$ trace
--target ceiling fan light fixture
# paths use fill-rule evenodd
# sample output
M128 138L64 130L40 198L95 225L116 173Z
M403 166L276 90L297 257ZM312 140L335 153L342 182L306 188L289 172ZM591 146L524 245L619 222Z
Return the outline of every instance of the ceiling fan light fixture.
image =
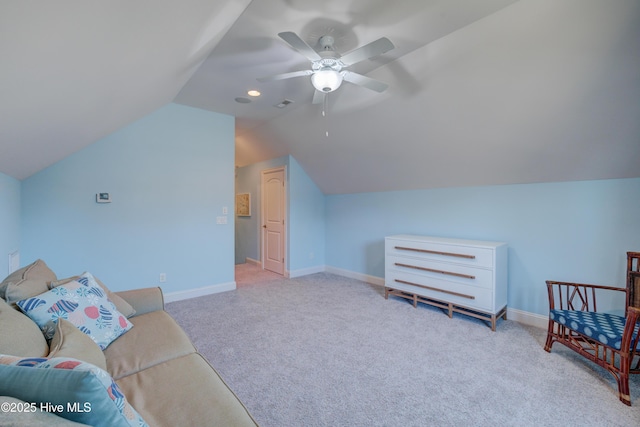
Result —
M311 80L314 87L319 91L327 93L335 90L340 87L343 77L341 73L335 70L331 69L322 69L317 71L311 76Z

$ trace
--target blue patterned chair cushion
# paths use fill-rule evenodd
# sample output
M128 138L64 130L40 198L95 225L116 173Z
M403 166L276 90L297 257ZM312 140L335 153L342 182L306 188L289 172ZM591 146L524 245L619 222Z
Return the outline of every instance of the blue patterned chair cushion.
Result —
M599 342L615 349L620 350L621 346L621 341L626 319L621 316L606 313L566 310L554 310L550 310L550 319ZM633 337L635 338L639 332L640 326L636 324Z

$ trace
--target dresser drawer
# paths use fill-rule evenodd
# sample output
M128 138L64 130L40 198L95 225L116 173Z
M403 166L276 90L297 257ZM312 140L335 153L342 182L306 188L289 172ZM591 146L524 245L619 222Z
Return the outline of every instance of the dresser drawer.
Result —
M446 282L441 280L437 280L418 275L398 271L393 273L386 280L385 287L396 289L426 297L448 302L463 307L490 312L494 311L494 295L492 289L481 288L458 283Z
M396 256L438 261L447 262L479 267L492 268L494 261L494 252L491 248L473 247L450 244L444 244L430 242L410 241L387 239L386 244L386 252L387 256Z
M390 272L396 271L423 276L432 280L441 280L445 282L451 282L463 284L469 286L491 289L493 288L493 271L488 269L462 265L458 265L426 259L415 259L390 255L385 258L385 271Z

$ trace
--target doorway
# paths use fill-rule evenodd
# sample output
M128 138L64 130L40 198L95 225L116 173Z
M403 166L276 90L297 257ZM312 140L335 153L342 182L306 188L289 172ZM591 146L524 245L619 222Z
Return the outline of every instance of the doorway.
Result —
M286 260L286 168L283 166L275 168L261 171L261 205L262 231L261 235L262 247L262 264L263 268L284 276Z

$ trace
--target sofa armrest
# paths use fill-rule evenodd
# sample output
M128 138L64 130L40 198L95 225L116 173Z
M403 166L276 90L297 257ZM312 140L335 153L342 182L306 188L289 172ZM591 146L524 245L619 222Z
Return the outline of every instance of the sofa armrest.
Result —
M136 313L135 315L139 315L155 311L164 310L164 297L161 288L157 287L152 287L148 288L144 288L117 292L115 293L126 301L135 309Z

